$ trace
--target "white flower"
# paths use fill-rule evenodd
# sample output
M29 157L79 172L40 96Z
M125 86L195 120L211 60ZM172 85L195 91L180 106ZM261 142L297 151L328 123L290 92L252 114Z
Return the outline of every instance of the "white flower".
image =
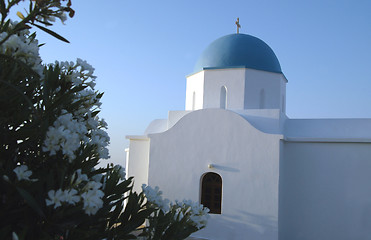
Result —
M49 156L55 155L57 151L62 150L63 154L67 155L69 157L69 161L72 162L76 157L75 152L80 146L80 142L85 138L88 131L86 127L84 122L79 122L78 120L74 119L72 114L68 113L64 110L54 123L53 126L49 127L44 143L43 150L45 152L50 151Z
M18 181L25 180L26 180L30 181L29 177L32 175L32 171L27 169L29 168L25 165L23 165L16 167L13 171L15 172L17 177Z
M162 195L162 193L157 185L154 189L149 186L146 186L146 184L143 184L142 187L143 192L145 195L147 199L147 201L155 205L161 209L164 213L168 211L169 211L170 206L169 205L170 201L167 199L163 199L161 195Z
M65 196L62 190L60 189L58 189L55 193L55 190L50 190L48 193L49 199L46 199L46 204L47 206L55 204L54 205L54 209L60 206L61 206L61 201L62 203L65 199Z
M63 13L58 15L57 17L60 19L63 24L64 24L64 23L67 19L67 17L65 13L63 11Z
M89 64L87 63L88 62L79 58L78 57L76 62L78 66L79 65L81 67L81 71L88 71L88 74L93 74L95 69Z
M95 80L93 80L88 82L86 81L85 83L86 85L93 89L94 89L94 88L96 84L94 81ZM96 77L95 76L91 76L91 78L95 79Z
M204 205L197 203L199 202L194 202L190 200L184 200L181 202L176 201L174 205L171 207L176 208L176 212L174 217L174 221L175 220L181 221L182 217L187 216L191 224L199 229L200 229L206 226L209 215L208 216L209 209L204 207L202 206ZM179 219L177 219L178 217L179 215Z
M97 146L99 155L100 155L100 158L105 159L109 158L109 153L107 148L106 147L108 146L110 139L108 135L104 130L100 129L96 129L91 132L91 144L95 144Z
M102 180L103 176L102 174L97 174L93 176L90 178L96 182L100 182Z
M108 159L109 157L109 152L107 148L103 148L103 147L99 149L98 152L101 159Z
M71 183L72 182L76 181L75 182L76 186L77 185L84 181L88 181L88 178L86 174L81 174L81 171L83 170L79 169L74 173ZM77 177L74 176L78 175L77 176Z
M104 195L104 193L100 190L90 190L88 191L83 193L81 196L84 201L84 205L83 207L84 209L86 214L90 215L94 215L103 205L103 203L102 199Z
M94 181L91 181L87 183L84 188L86 190L97 190L102 187L102 183Z
M120 179L125 180L126 172L125 173L125 168L118 164L114 166L114 169L119 173Z
M89 126L89 127L93 128L93 129L98 127L99 124L98 119L97 117L93 118L89 118L87 122Z
M75 73L76 74L71 74L70 79L72 83L76 86L78 86L82 84L83 82L84 81L80 78L79 74Z
M61 198L65 201L63 202L66 202L72 205L76 205L74 204L80 201L80 196L77 195L77 190L73 189L70 190L64 190L63 192L64 196Z
M103 182L101 186L102 189L105 189L106 181L106 177L104 175L100 174L97 174L92 177L91 178L92 180L96 182L101 183L101 181Z
M56 61L55 60L54 66L58 65L61 69L68 70L74 66L74 62L70 61L71 62L65 61L60 61L62 62Z
M0 47L0 53L6 53L25 63L41 76L42 76L43 72L43 65L40 63L42 62L39 53L38 41L35 39L31 40L30 38L24 37L29 33L28 29L27 31L22 31L22 34L19 35L15 34L9 37ZM4 38L7 34L0 34L0 40ZM14 26L14 22L10 24Z

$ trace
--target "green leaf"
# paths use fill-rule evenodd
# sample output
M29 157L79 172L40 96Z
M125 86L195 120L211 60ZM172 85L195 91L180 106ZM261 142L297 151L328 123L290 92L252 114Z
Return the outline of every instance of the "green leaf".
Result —
M132 183L131 179L128 179L124 181L117 185L116 184L116 188L115 192L121 194L123 194L132 188L128 186Z
M33 109L33 105L29 98L18 88L10 83L9 83L6 81L0 80L0 83L2 83L6 85L14 90L15 90L15 92L19 94L19 96L25 100L31 109L32 107Z
M34 40L36 37L36 32L33 33L29 36L30 42L34 41Z
M42 210L39 206L35 199L25 190L21 188L17 187L16 188L19 193L24 199L27 204L40 216L44 218L45 218L45 216Z
M3 16L5 16L7 12L6 10L5 1L4 0L0 0L0 11Z
M8 21L6 21L2 29L3 32L7 32L9 27L10 22L10 18Z
M34 23L31 24L37 27L42 30L58 39L67 43L71 43L69 41L60 35L46 28Z
M142 210L135 215L133 215L131 220L130 221L134 228L135 229L141 226L154 210L155 209L145 209L143 210Z
M123 201L121 201L123 200L119 201L115 204L115 208L113 212L111 213L110 220L110 224L111 226L119 221L117 221L117 220L119 216L122 211L123 207Z

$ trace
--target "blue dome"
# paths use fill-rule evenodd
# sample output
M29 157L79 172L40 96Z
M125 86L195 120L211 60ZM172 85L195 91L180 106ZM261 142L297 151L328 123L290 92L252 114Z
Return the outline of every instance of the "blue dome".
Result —
M258 38L244 34L230 34L220 38L211 43L204 51L198 60L195 67L194 71L197 72L207 69L241 68L249 68L272 72L282 73L279 61L271 48L264 42Z

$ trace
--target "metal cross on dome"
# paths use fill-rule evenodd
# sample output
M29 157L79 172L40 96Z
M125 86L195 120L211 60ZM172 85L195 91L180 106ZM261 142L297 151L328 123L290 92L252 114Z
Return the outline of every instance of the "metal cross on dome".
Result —
M238 20L234 23L237 25L237 34L239 34L239 28L241 28L241 26L239 22L239 18L236 19Z

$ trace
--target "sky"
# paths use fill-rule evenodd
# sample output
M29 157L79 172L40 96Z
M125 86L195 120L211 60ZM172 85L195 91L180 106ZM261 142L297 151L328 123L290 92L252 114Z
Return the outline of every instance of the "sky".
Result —
M222 36L236 32L235 20L239 16L241 27L240 32L260 38L272 48L280 62L282 70L288 80L286 110L289 118L371 118L371 1L365 0L314 0L310 1L294 0L289 1L269 0L156 0L112 0L108 1L94 0L72 0L72 7L76 12L74 18L67 20L65 25L58 23L51 28L69 40L70 45L38 31L38 38L41 43L47 43L40 49L40 54L45 63L52 63L56 60L65 61L73 61L79 58L86 60L94 66L97 79L96 89L103 92L101 117L107 120L111 142L109 149L111 157L110 162L125 165L125 150L128 146L127 135L141 135L152 120L167 118L168 110L185 110L185 100L186 76L192 73L195 64L204 49L213 41Z

